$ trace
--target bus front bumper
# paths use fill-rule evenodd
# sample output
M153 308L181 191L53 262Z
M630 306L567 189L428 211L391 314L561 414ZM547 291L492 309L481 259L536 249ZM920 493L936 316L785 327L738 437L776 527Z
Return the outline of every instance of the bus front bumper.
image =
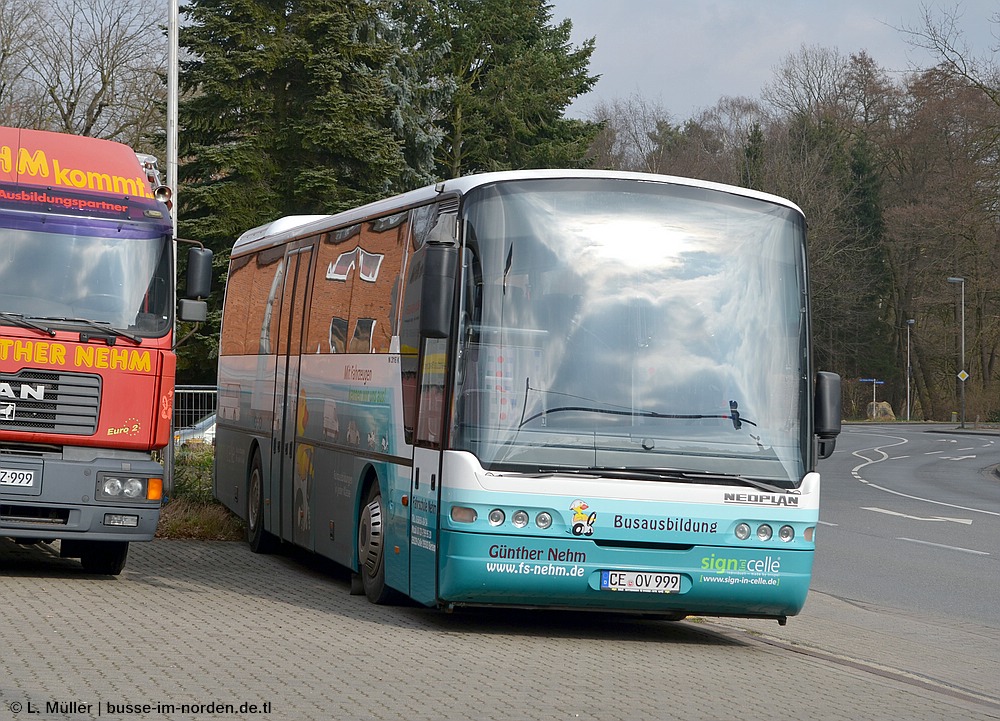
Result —
M783 618L799 613L805 602L812 571L814 551L783 548L745 548L698 546L675 550L603 547L591 540L499 536L442 530L440 535L438 596L442 605L488 605L567 608L689 615Z

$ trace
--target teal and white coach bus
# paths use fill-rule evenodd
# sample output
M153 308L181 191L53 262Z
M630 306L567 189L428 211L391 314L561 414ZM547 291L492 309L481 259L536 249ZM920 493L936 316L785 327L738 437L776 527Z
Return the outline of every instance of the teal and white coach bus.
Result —
M379 604L403 595L429 607L496 606L616 610L681 618L692 614L786 619L804 606L812 570L821 490L816 460L831 454L840 426L840 378L813 368L804 218L797 206L783 199L746 189L675 177L612 172L543 170L485 174L450 180L337 215L287 217L242 234L232 251L220 342L215 494L246 521L250 545L260 553L286 541L353 569L352 590Z

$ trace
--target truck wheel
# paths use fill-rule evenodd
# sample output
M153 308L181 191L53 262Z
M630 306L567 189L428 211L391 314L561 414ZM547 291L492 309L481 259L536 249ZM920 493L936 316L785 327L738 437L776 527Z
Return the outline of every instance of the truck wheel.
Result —
M369 492L366 503L361 508L358 526L358 569L365 595L371 603L381 604L386 603L392 595L392 591L385 585L383 505L377 480Z
M129 542L99 541L85 541L79 546L81 564L86 572L94 574L118 576L126 564Z
M246 496L246 513L247 537L250 548L255 553L267 554L272 552L276 549L277 541L273 535L264 530L263 526L264 504L264 496L262 466L259 452L255 450L248 478L248 484Z

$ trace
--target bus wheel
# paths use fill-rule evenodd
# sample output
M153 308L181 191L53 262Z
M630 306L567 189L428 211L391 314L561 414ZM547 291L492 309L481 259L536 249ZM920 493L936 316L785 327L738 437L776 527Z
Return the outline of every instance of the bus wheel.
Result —
M79 548L81 564L86 572L94 574L118 576L126 564L129 542L99 541L84 541Z
M246 513L247 537L250 548L255 553L267 554L273 552L276 546L276 540L273 535L264 530L263 525L264 493L261 460L259 451L255 451L251 465L246 496Z
M361 510L358 528L358 567L365 595L372 603L383 604L389 599L392 591L385 586L384 563L384 536L382 499L377 482L372 485L365 503Z

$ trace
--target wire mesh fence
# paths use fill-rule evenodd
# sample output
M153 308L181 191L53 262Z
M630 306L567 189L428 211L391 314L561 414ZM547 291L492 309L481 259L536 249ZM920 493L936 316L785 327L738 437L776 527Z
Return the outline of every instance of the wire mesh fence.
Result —
M190 443L202 443L213 444L215 435L215 417L217 401L216 386L182 386L175 387L173 416L174 438L174 446L178 447Z

